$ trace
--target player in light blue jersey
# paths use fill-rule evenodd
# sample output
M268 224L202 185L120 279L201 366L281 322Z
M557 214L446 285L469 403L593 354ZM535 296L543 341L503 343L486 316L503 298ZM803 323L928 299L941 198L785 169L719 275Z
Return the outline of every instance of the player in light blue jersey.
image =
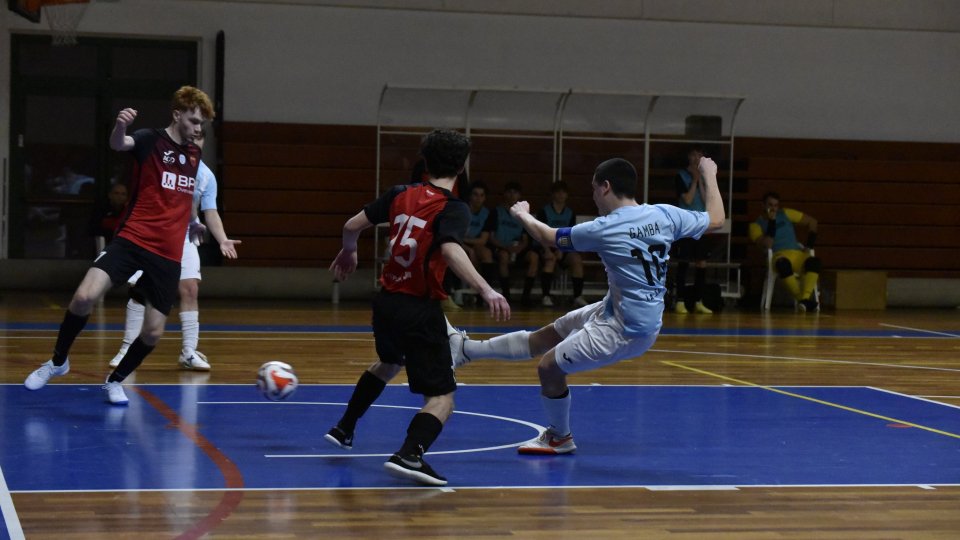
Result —
M199 339L199 308L198 304L199 284L201 279L199 254L197 249L207 228L218 243L222 256L232 259L237 259L236 245L242 241L227 238L221 218L217 210L217 184L215 174L201 161L198 168L194 198L193 219L186 235L181 262L181 272L178 290L179 296L179 316L181 321L182 347L179 363L182 368L198 371L210 371L210 365L206 356L196 350ZM126 309L124 336L120 351L109 364L115 368L126 353L127 349L140 333L144 315L144 306L135 288L131 286L130 297ZM202 148L204 143L205 131L193 142ZM197 214L198 207L203 214L207 226L200 224ZM131 285L135 284L139 273L131 277Z
M600 217L571 227L553 228L530 215L527 201L517 202L510 210L531 236L545 245L554 245L561 250L597 252L608 274L608 293L601 301L572 311L536 332L518 331L483 341L469 340L464 332L448 327L456 366L461 366L472 359L489 358L523 360L542 355L538 367L542 400L550 425L538 438L518 447L521 454L560 454L576 450L570 427L571 398L566 375L594 369L644 354L655 342L662 323L667 262L671 244L679 238L696 238L723 225L725 214L716 179L717 165L706 156L698 162L704 188L705 212L684 210L671 205L638 204L636 200L637 172L628 161L617 158L603 162L597 167L592 181L593 195Z

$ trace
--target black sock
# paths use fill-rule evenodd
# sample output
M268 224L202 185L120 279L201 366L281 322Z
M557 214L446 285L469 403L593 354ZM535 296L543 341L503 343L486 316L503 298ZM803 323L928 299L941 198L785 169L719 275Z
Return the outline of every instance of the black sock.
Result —
M493 263L480 263L480 273L483 278L489 283L493 283L494 279L497 275L497 266Z
M133 372L142 363L145 358L155 347L144 343L140 337L137 337L128 349L117 368L112 372L108 379L108 382L121 382Z
M695 276L694 289L695 301L701 301L703 297L705 282L705 273L706 269L697 267L695 270Z
M357 383L349 401L346 410L337 425L348 435L353 433L357 422L381 394L387 383L367 370L361 376Z
M59 330L52 358L54 366L62 366L67 359L71 347L76 338L86 325L89 315L83 316L77 315L67 310Z
M678 302L684 302L686 299L685 295L686 289L686 276L689 263L684 261L680 261L677 266L676 283L676 298Z
M501 289L502 294L509 302L510 296L510 282L509 277L500 276L499 281L500 279Z
M535 283L536 279L535 277L526 277L524 281L523 295L521 296L525 299L529 299L533 287Z
M543 296L550 296L551 289L554 275L553 272L543 272L541 275L541 284L542 292Z
M407 435L402 447L397 453L402 457L414 457L418 459L427 451L439 435L443 428L443 424L438 418L431 414L422 412L415 415L408 426Z
M584 278L580 277L581 278L574 277L572 278L573 290L574 299L582 296L584 285Z

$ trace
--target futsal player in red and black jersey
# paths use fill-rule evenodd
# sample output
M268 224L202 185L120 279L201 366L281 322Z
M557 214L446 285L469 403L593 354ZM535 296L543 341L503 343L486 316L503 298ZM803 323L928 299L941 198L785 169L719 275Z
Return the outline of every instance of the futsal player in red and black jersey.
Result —
M373 328L378 360L360 377L343 416L324 438L343 449L352 449L354 431L358 420L380 395L387 383L405 366L411 392L424 395L425 404L410 422L404 444L384 465L391 473L429 485L444 485L448 482L423 460L423 455L439 435L445 422L453 411L453 394L456 389L447 325L441 306L446 296L441 282L447 266L459 277L479 292L495 319L509 319L511 309L504 297L492 289L475 269L461 244L469 225L470 213L467 204L452 195L451 190L469 155L470 141L465 135L450 130L434 130L422 140L421 151L430 179L423 183L395 186L347 221L343 229L343 246L330 268L338 280L343 281L357 266L357 239L363 230L383 222L390 223L389 258L380 277L381 289L373 301Z
M52 377L65 375L69 370L68 350L85 325L94 306L112 286L124 282L137 270L145 272L136 286L147 304L141 334L131 345L121 362L109 376L104 386L109 402L124 406L128 401L120 383L135 370L152 350L162 335L166 318L177 295L183 242L190 217L201 149L191 141L201 133L204 122L214 117L212 102L203 91L186 85L175 93L172 102L172 120L168 127L161 129L141 129L127 136L127 129L137 116L135 109L120 110L109 143L114 150L132 152L136 163L128 202L113 240L97 257L75 292L60 328L52 357L26 378L25 385L30 390L40 390Z

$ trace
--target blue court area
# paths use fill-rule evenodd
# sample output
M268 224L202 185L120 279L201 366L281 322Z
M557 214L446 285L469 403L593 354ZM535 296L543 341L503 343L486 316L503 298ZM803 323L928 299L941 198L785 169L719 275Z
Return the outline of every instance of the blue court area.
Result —
M573 386L573 430L579 449L573 456L518 456L515 446L535 436L544 420L537 386L467 386L457 391L457 410L427 460L451 481L449 487L610 486L682 487L687 486L960 484L960 409L866 387L811 387L779 388L820 402L755 387L709 386ZM229 486L249 489L391 487L413 485L385 474L381 464L402 442L408 422L421 401L404 386L388 386L377 405L361 420L352 452L339 450L322 440L326 431L338 418L352 390L352 386L303 385L288 403L265 402L252 385L143 385L127 392L132 402L127 408L107 406L98 385L53 385L33 393L18 385L0 385L0 463L10 491L63 490L219 489Z

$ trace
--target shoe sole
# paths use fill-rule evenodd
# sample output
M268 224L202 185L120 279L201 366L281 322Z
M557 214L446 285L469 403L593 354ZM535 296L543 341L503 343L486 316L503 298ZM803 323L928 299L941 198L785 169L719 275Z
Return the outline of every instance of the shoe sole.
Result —
M339 448L347 450L351 450L353 445L349 446L344 444L339 441L334 437L329 434L324 435L324 439L331 444Z
M565 450L558 451L558 450L550 448L524 448L520 447L522 448L518 448L518 453L524 455L560 455L572 453L576 450L575 449Z
M179 364L182 369L188 370L206 372L208 372L212 369L209 367L197 367L192 365L182 364L183 363Z
M448 482L445 480L441 480L420 472L407 469L388 461L384 463L384 467L392 475L398 478L413 480L422 484L436 486L445 486Z

